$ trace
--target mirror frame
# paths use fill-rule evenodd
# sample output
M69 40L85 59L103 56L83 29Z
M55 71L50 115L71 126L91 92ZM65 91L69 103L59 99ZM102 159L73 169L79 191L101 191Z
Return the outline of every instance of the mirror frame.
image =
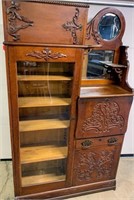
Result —
M114 49L114 50L118 48L118 47L122 45L122 39L125 29L125 19L123 15L118 9L109 7L103 9L99 12L97 14L87 25L86 40L86 45L95 45L97 44L102 46L98 49ZM104 15L109 14L107 13L111 13L117 15L118 19L119 17L121 27L118 35L114 38L110 40L107 40L103 39L99 33L98 28L100 21Z

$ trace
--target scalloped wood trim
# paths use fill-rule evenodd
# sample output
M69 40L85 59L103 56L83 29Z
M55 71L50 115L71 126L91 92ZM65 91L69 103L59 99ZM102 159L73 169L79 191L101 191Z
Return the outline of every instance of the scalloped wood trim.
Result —
M85 3L76 3L72 1L72 2L59 1L55 0L13 0L11 1L18 2L31 2L40 3L55 4L62 5L71 6L86 7L88 8L89 6L89 4Z

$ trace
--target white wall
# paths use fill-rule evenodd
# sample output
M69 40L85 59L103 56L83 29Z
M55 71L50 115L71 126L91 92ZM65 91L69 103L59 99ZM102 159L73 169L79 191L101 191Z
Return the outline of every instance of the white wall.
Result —
M2 44L4 39L3 38L3 30L2 13L2 4L0 0L0 159L4 159L9 158L11 157L11 153L10 136L9 119L8 103L7 90L6 72L5 61L5 55L3 49L3 44Z
M5 61L4 57L3 44L3 35L2 14L2 9L1 0L0 3L0 106L0 155L0 159L1 159L11 158L11 153L10 136L9 119L8 102L7 91L6 74ZM131 86L134 88L134 37L134 8L132 8L118 7L118 8L124 15L127 23L126 24L126 29L125 34L123 38L123 41L124 45L129 45L129 54L130 68L129 75L128 79ZM129 119L128 128L125 139L122 151L123 154L130 154L134 153L134 138L133 133L134 127L133 123L134 115L134 105L133 103ZM97 12L107 6L103 6L91 5L90 7L89 14L89 18L91 18L95 16Z

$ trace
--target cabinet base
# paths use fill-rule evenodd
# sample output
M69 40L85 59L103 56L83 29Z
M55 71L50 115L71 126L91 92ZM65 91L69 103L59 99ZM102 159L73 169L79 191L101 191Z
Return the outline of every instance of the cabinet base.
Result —
M29 199L47 199L54 200L63 199L61 200L68 198L82 195L87 194L89 194L104 191L111 190L115 190L116 188L116 180L109 180L111 181L106 181L95 183L83 185L70 187L66 188L58 189L59 190L48 191L41 193L26 195L22 196L18 196L15 198L16 200Z

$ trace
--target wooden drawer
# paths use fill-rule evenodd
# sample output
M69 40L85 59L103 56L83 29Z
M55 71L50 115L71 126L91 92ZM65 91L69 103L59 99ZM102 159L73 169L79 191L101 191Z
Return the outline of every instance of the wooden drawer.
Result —
M111 97L109 98L93 98L79 99L78 102L78 119L76 133L76 138L81 138L96 137L114 135L124 134L126 132L127 126L128 116L131 105L132 99L132 97Z
M73 177L73 185L78 185L97 182L102 182L106 180L115 179L120 153L121 148L123 140L123 136L116 136L112 137L105 137L93 139L82 140L76 141L76 149L74 155Z
M88 6L79 4L63 3L57 3L52 2L48 3L50 1L42 1L38 0L29 2L23 1L15 2L11 1L7 0L3 1L4 9L3 13L5 22L4 29L5 27L5 42L9 42L34 43L69 44L83 44L85 31L86 30L87 18Z
M84 150L89 149L93 147L104 145L109 146L118 145L122 144L123 140L123 136L122 135L120 136L115 136L105 137L93 138L89 138L81 140L76 140L76 149L82 149Z
M19 61L20 60L24 61L28 61L50 62L76 62L76 52L79 51L74 48L64 48L52 47L46 46L42 47L30 46L10 46L9 48L11 57L15 56L13 58Z

